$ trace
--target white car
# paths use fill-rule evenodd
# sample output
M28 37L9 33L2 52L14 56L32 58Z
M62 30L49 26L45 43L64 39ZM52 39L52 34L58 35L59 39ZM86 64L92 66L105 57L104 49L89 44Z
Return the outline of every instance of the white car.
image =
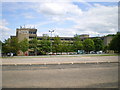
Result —
M90 51L90 54L95 54L95 51Z
M104 51L98 51L95 53L100 54L104 53L102 52Z

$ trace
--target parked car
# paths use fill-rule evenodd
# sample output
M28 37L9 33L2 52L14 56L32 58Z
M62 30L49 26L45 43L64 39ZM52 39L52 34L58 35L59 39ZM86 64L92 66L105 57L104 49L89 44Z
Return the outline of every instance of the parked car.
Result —
M7 56L12 57L13 57L13 53L7 53Z
M104 53L102 52L104 51L98 51L95 53L100 54Z
M83 50L78 50L77 54L84 54L86 52Z
M90 54L96 54L96 52L94 51L90 51Z
M77 52L70 52L69 55L73 55L77 54Z

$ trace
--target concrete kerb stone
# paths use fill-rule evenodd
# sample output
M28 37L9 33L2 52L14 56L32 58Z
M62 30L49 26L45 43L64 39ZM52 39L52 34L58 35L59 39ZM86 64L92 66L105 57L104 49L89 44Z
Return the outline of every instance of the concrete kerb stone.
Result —
M33 66L38 65L64 65L77 64L97 64L110 63L120 63L120 62L113 62L108 61L104 62L73 62L75 63L71 62L69 62L65 63L67 62L59 63L61 62L55 63L32 63L34 64L30 63L26 63L22 64L24 63L12 64L2 64L2 66L31 66L35 65Z

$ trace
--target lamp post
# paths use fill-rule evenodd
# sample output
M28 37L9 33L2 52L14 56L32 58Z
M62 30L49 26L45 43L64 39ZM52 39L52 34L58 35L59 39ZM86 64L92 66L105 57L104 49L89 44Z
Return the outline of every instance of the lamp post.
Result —
M52 53L52 32L53 34L54 30L49 30L49 31L51 34L51 55Z

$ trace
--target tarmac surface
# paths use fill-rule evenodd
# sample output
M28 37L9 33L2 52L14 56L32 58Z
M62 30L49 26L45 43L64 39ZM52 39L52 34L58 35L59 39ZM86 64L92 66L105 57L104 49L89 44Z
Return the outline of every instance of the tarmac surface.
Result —
M2 58L2 87L5 88L118 88L118 61L118 56L103 56L85 55L72 55L68 56L45 56L25 57L16 57Z
M72 55L66 56L62 55L64 56L35 56L29 57L31 56L25 57L16 57L2 58L2 65L31 65L46 64L68 64L72 63L70 64L79 63L106 63L104 62L108 63L113 62L118 62L118 56L103 56L87 55Z
M58 65L52 65L30 66L3 66L2 76L2 87L5 88L118 88L118 63L103 63L101 64L82 64Z

